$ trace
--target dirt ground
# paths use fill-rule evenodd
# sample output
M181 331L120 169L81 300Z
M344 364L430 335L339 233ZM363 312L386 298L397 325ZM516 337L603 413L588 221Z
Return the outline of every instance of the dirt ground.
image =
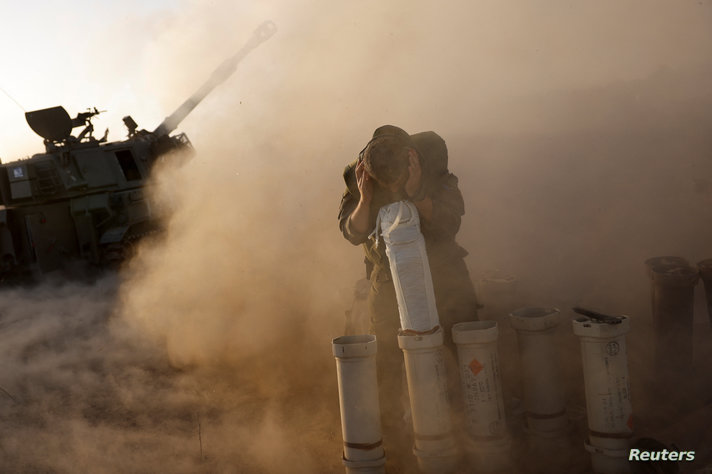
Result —
M0 464L2 472L56 473L85 472L331 472L340 469L340 439L338 413L330 377L307 380L264 356L229 366L205 368L172 366L164 352L127 326L116 314L119 279L110 275L92 285L73 283L44 284L31 288L4 290L0 295L0 350L3 358L0 379ZM292 367L301 367L300 354L295 353Z

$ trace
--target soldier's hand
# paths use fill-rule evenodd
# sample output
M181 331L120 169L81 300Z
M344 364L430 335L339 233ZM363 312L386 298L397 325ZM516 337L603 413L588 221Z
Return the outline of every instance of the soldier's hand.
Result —
M373 196L374 188L374 180L366 170L365 170L363 161L360 161L357 166L355 171L356 175L358 188L361 195L361 200L365 203L370 203Z
M409 168L408 166L409 175L405 185L405 189L407 196L411 198L417 195L420 190L422 182L422 168L416 152L412 149L409 155Z

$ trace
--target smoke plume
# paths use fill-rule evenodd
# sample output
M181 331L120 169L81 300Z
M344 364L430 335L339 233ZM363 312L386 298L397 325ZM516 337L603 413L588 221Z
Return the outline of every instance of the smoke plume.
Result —
M649 384L649 295L643 260L668 253L696 261L709 257L710 162L712 3L629 0L574 4L555 0L529 6L493 2L453 2L446 7L371 0L352 4L274 2L257 7L227 2L187 2L151 23L151 35L113 46L124 64L134 60L142 75L134 90L150 101L138 123L150 130L184 100L266 19L274 20L280 31L246 58L234 76L210 95L178 128L189 135L197 152L183 167L161 169L150 191L174 209L164 234L144 241L118 276L105 278L92 285L53 283L1 293L0 329L6 370L0 379L4 470L32 472L338 472L342 467L336 378L330 340L342 335L355 281L363 276L362 251L341 238L336 220L344 166L353 159L376 127L391 122L413 133L433 129L448 142L451 171L458 175L468 210L457 240L471 253L466 259L474 280L495 271L518 278L518 304L559 306L568 318L571 305L589 306L633 317L630 349L634 409L645 425ZM572 362L568 370L572 405L583 406L580 365ZM563 360L579 360L577 345L567 321L561 331ZM704 361L710 330L698 312L697 361ZM128 15L107 31L141 31ZM116 81L116 73L96 72L91 81ZM703 445L685 445L710 458ZM503 354L504 363L514 363L515 354ZM705 381L695 387L709 398Z

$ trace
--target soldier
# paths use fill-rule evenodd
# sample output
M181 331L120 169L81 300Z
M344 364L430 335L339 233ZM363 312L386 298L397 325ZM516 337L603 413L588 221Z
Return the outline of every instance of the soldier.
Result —
M438 314L451 360L456 360L456 351L450 334L453 323L477 320L477 302L472 282L463 259L468 254L455 240L464 210L464 201L457 186L458 180L447 168L447 148L443 139L434 132L422 132L411 136L397 126L385 125L377 129L357 160L347 166L343 174L347 188L342 197L339 214L339 226L345 238L355 245L362 244L365 251L366 274L371 284L368 299L368 308L372 333L377 336L378 346L377 358L379 390L385 443L391 448L410 450L409 440L404 437L411 430L404 426L402 397L403 357L397 342L397 335L400 325L396 296L384 244L376 246L374 232L378 210L384 205L401 200L411 200L418 210L432 277ZM450 377L451 392L459 393L459 385L456 374Z

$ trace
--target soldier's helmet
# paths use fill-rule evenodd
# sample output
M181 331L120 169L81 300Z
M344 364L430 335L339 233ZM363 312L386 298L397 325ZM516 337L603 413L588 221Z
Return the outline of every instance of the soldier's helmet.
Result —
M386 185L396 182L408 168L409 162L409 149L413 149L420 155L417 147L409 134L399 127L392 125L383 125L375 130L372 138L361 152L360 157L364 162L365 170L378 181Z

